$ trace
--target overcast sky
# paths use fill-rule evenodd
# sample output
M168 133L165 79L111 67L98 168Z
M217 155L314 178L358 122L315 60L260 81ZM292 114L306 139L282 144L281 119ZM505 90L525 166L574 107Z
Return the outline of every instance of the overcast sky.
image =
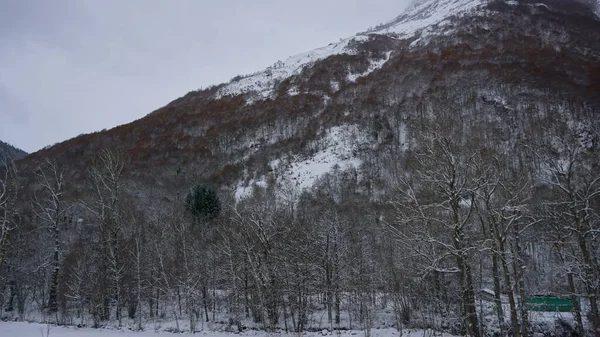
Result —
M0 139L25 150L31 152L78 135L116 126L138 119L190 91L227 81L236 75L254 72L295 54L323 46L394 18L404 10L408 0L216 0L0 0Z

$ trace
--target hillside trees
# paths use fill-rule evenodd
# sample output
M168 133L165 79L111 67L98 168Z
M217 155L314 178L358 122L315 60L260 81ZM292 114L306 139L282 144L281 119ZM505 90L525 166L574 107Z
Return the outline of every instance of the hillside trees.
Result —
M600 314L598 306L598 299L600 295L600 266L598 258L600 243L600 175L597 168L600 158L597 148L588 148L576 137L566 136L560 144L556 154L545 161L543 168L543 181L551 190L552 194L547 203L547 208L552 220L559 226L558 231L561 235L558 242L564 255L567 265L567 277L576 275L586 292L589 303L591 320L596 336L600 336ZM569 278L570 288L574 290L573 282Z
M280 253L281 245L280 237L288 230L277 216L274 202L259 202L260 196L249 199L237 206L234 210L233 222L238 230L230 233L235 243L239 247L244 258L244 270L248 275L254 285L254 295L258 302L251 305L251 310L257 322L262 322L267 330L274 331L278 323L279 317L278 309L280 305L281 293L280 265L278 261L281 257ZM302 295L297 299L302 301Z
M2 269L3 289L23 318L36 302L50 308L56 290L65 297L65 319L56 315L58 321L102 326L116 322L139 330L174 321L178 330L198 331L206 326L241 331L247 326L299 332L317 328L362 329L368 335L372 327L429 328L476 337L494 333L523 337L538 329L525 305L530 294L545 293L573 296L578 329L588 323L584 309L593 307L593 295L597 298L598 214L597 154L589 148L570 147L541 154L519 171L501 150L466 143L461 127L424 125L421 135L406 134L415 147L408 149L393 145L400 154L382 146L370 152L364 166L348 169L334 166L330 172L320 176L312 189L299 190L290 181L282 183L274 171L265 175L266 187L256 183L252 194L236 200L230 188L210 189L214 182L201 177L183 201L189 181L177 181L170 194L136 189L134 177L129 177L124 154L102 149L88 171L89 194L61 193L69 181L52 161L37 172L36 215L26 216L26 209L12 210L27 227L14 229L16 217L2 217L13 220L6 267ZM549 237L556 246L547 258L550 268L536 266L536 247ZM493 288L496 301L487 305L477 297L478 289ZM59 230L59 242L38 235L55 224ZM77 226L66 227L65 217L77 214ZM59 273L55 271L54 251L58 251ZM86 204L79 211L65 206ZM560 275L557 259L566 272ZM537 176L529 173L539 164ZM576 306L582 292L583 306Z
M190 256L196 256L196 260L194 268L199 275L196 276L199 289L201 293L204 316L206 322L210 321L209 314L209 289L211 278L214 278L214 269L215 255L212 249L212 242L215 236L215 232L211 224L219 215L221 211L221 203L215 190L205 185L197 185L190 190L185 200L185 208L192 216L194 220L194 224L193 228L179 228L180 231L189 231L189 235L195 240L189 243L190 248L194 250L187 253L184 251L185 262ZM185 243L185 238L181 237L182 242Z

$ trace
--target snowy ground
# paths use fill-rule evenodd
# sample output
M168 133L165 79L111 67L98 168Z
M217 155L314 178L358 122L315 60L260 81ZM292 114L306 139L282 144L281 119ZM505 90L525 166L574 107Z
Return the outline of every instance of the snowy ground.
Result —
M68 327L61 327L37 323L17 322L0 322L0 336L5 337L94 337L125 337L172 336L175 334L169 332L145 331L141 332L103 329L95 329ZM287 337L298 337L302 336L311 337L333 336L346 337L358 337L365 336L364 331L347 331L330 333L325 330L321 332L308 332L300 334L293 334L280 333L270 334L265 332L253 331L237 334L221 332L211 332L205 331L196 333L197 336L224 337L242 336L253 337L272 337L276 336ZM394 329L375 329L371 331L371 337L396 337L401 335ZM407 330L403 332L403 337L415 337L430 336L432 331L421 331L423 330L411 331ZM452 337L449 333L442 336ZM435 336L441 336L439 333Z

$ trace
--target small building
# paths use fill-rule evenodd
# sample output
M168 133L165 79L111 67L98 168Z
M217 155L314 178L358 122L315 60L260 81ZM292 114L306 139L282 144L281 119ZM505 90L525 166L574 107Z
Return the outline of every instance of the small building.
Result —
M482 289L479 294L479 295L483 301L491 302L495 301L495 293L493 290L489 289L485 288L487 289Z

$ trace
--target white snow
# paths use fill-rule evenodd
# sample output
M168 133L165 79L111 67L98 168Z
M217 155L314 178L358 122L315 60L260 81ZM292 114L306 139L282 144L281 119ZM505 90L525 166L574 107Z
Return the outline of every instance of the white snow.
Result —
M252 194L255 185L256 186L263 188L267 188L267 184L266 181L262 180L251 180L248 184L244 184L241 182L239 182L236 188L235 195L236 202L244 198L250 197Z
M430 0L417 2L410 7L400 16L386 24L382 25L384 27L368 33L393 33L397 34L401 37L410 37L419 31L437 24L441 23L450 17L458 15L472 10L485 2L482 0Z
M490 103L503 107L503 108L508 110L512 110L512 108L509 104L509 103L508 99L502 96L499 92L495 91L488 90L484 90L480 92L482 97L486 102Z
M17 322L0 322L0 336L7 337L47 337L48 327L50 337L148 337L152 336L157 337L165 337L178 335L168 332L151 330L140 332L123 330L93 329L85 328L63 327L35 323ZM270 333L259 331L252 331L236 334L224 332L202 331L193 335L188 333L184 334L191 336L218 337L232 337L236 336L245 337L272 337L276 336L285 337L294 337L301 334L295 333ZM330 332L326 329L318 332L304 332L301 335L306 337L316 337L328 335L343 337L350 337L363 336L365 332L356 330ZM371 329L371 337L397 337L401 335L394 329ZM421 337L427 334L422 330L404 330L402 336L405 337ZM448 333L443 336L452 337Z
M431 28L435 25L442 24L450 17L470 11L482 4L485 0L427 0L416 2L397 18L368 32L358 34L327 46L293 56L283 62L279 61L262 71L235 79L223 86L215 96L215 100L227 95L256 94L250 98L248 103L269 98L274 96L274 89L277 84L293 75L300 73L304 67L309 66L332 55L345 54L356 54L356 50L349 46L352 41L363 42L369 40L368 33L389 34L403 38L408 38L420 32L422 37L442 32ZM353 81L381 67L387 60L372 62L369 72L362 74L356 74L349 76L349 80ZM298 95L297 89L293 88L289 90L289 95Z
M288 180L292 181L298 188L303 189L310 188L319 177L331 171L336 164L343 170L352 167L359 167L361 163L360 160L352 158L344 159L339 158L333 150L328 148L318 153L309 159L308 160L293 164L291 168L287 173Z
M173 335L169 333L158 334L154 331L137 332L131 331L125 331L101 329L81 329L73 327L61 327L50 325L36 323L18 322L0 322L0 336L13 337L68 337L138 337L157 336L159 335L164 336Z
M299 74L305 66L311 65L318 61L333 55L344 54L354 54L357 52L348 46L353 41L363 41L368 38L365 36L354 36L343 40L337 43L332 43L327 46L293 56L287 59L285 62L279 61L272 66L264 70L231 82L219 90L215 98L217 99L227 95L236 95L254 92L258 95L256 99L265 99L271 97L274 92L274 88L277 83L295 74Z
M324 138L318 141L322 149L310 157L302 160L297 158L288 166L284 168L279 177L278 181L285 181L289 182L299 190L307 189L313 186L317 179L327 173L332 171L335 165L338 165L341 170L345 170L351 167L359 168L362 163L360 159L356 157L355 151L360 142L365 137L356 125L346 125L334 127L328 130ZM281 170L280 160L275 163L271 163L271 167L277 167Z
M280 186L279 190L284 193L299 192L306 189L310 189L321 176L332 171L336 165L343 171L353 167L359 169L362 163L358 156L361 146L368 143L367 137L356 124L333 127L325 131L325 135L312 143L309 147L316 150L311 156L303 157L296 155L274 160L269 163L272 171L277 178L276 183ZM251 196L255 185L262 188L267 188L266 176L254 178L247 182L239 182L234 192L236 201Z

